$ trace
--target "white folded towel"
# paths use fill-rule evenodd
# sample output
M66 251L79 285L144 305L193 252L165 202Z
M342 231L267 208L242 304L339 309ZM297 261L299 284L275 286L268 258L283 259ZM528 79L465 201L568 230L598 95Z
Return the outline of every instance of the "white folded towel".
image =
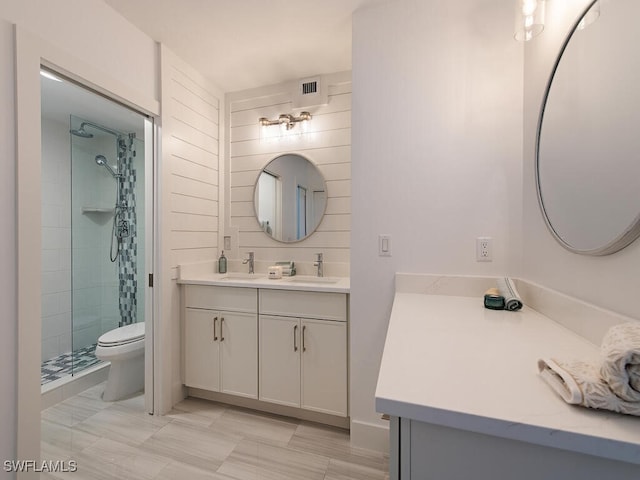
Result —
M603 339L601 347L602 364L600 370L600 375L609 385L615 394L627 401L640 402L640 323L625 323L611 327Z
M568 403L596 409L603 409L630 415L640 416L640 323L628 323L612 327L605 336L601 348L601 363L584 361L564 361L548 358L538 360L538 367L541 378Z
M516 289L514 282L508 276L503 278L497 278L497 286L501 296L503 296L505 300L505 309L512 311L519 310L522 308L523 304Z
M599 367L591 363L582 361L563 362L548 358L537 361L541 377L548 384L568 403L596 409L602 409L630 415L640 416L640 402L632 402L624 400L614 393L607 382L603 380L599 373Z

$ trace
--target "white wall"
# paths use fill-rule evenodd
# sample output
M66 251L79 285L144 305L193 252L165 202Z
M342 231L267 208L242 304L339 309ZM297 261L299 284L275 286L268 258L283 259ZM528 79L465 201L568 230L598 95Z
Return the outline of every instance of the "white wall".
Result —
M292 102L296 81L228 94L226 101L230 118L228 164L226 168L228 183L225 205L226 215L225 235L232 235L232 251L226 253L231 260L244 258L248 251L255 251L256 271L266 271L266 267L276 261L295 260L299 273L313 274L314 253L323 252L326 275L348 275L350 258L351 200L351 80L349 71L324 76L324 80L329 86L329 100L326 106L293 109ZM254 212L254 187L261 169L274 158L284 153L297 153L307 158L319 168L327 184L327 206L324 218L315 233L303 241L287 244L280 243L268 237L261 229ZM282 138L260 138L259 117L274 119L284 112L297 114L307 109L313 116L308 126L308 134L299 136L300 126L295 126L290 135ZM278 131L278 126L268 128Z
M16 455L16 414L17 408L15 394L17 390L16 367L17 310L16 297L16 224L15 213L16 209L15 164L13 160L15 156L14 80L13 71L14 43L12 26L0 18L0 63L3 72L10 72L0 75L0 101L4 107L0 111L0 159L0 204L4 205L0 212L0 221L4 227L0 229L0 263L3 267L0 271L0 316L3 320L0 324L0 377L3 387L0 392L0 459L13 459ZM0 478L11 478L10 474L2 472Z
M66 0L62 3L37 0L6 0L0 3L0 18L23 27L88 64L93 66L111 76L135 90L155 99L159 99L159 79L157 73L157 45L152 39L135 27L101 0Z
M548 78L561 44L568 32L571 24L590 2L586 0L573 0L564 2L547 2L547 18L544 33L526 45L525 52L524 115L524 149L523 246L524 255L522 273L525 278L608 309L636 318L640 318L640 304L637 300L637 293L640 289L640 242L635 242L620 252L607 256L593 257L574 254L566 250L556 242L546 227L539 208L535 188L535 139L539 110ZM602 14L606 15L606 2L602 7Z
M518 264L518 256L522 185L522 45L513 40L513 4L500 0L454 2L443 0L408 0L384 4L356 12L353 19L353 217L351 251L351 398L352 444L382 449L386 426L375 412L374 397L378 371L393 296L395 272L498 275L512 273L510 267ZM475 237L490 236L494 239L493 263L475 262ZM392 235L392 257L377 257L378 234Z
M171 272L171 275L165 275L157 291L163 311L156 345L163 353L156 381L160 384L160 400L158 413L165 414L184 397L181 374L182 358L181 354L180 291L176 282L178 265L184 263L213 261L218 251L219 199L219 168L221 119L219 110L221 94L217 87L163 46L161 50L162 114L161 171L159 194L162 217L160 227L165 240L160 247L160 258L163 272Z

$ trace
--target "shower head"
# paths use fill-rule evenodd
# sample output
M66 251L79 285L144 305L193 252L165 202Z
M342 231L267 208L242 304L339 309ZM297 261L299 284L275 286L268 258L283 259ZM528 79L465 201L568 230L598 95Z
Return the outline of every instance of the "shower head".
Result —
M105 167L110 173L114 178L118 178L122 177L122 175L118 173L115 172L107 162L106 156L102 155L98 155L95 157L95 161L97 165Z
M83 123L79 129L74 129L70 130L70 134L83 138L92 138L95 136L84 129L84 125Z

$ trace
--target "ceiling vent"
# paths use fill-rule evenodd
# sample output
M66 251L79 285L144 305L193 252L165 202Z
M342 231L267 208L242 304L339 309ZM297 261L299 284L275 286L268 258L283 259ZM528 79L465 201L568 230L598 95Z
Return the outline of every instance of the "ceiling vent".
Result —
M295 83L295 90L292 101L293 108L302 108L325 105L328 103L328 93L322 76L302 79Z
M305 82L301 83L302 95L307 95L315 93L317 93L318 89L318 84L317 80L312 80L314 81Z

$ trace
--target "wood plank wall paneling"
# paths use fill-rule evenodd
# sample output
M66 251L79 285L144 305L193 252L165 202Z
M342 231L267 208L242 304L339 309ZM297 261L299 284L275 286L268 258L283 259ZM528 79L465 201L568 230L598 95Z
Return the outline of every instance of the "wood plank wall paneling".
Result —
M326 262L350 263L351 200L351 88L350 75L337 74L331 78L336 83L329 86L329 101L327 105L309 108L313 116L306 135L295 135L277 140L260 138L260 129L257 122L259 117L276 118L282 113L299 113L302 109L292 109L291 90L288 85L263 91L259 89L233 94L228 104L230 121L229 130L229 219L231 226L239 230L238 243L241 255L250 250L255 252L256 260L265 261L293 260L297 262L312 262L316 252L323 252ZM309 238L297 243L285 244L274 241L262 232L255 217L253 199L254 186L261 169L273 158L288 151L303 155L317 165L326 180L328 201L325 215L316 232Z
M163 104L163 136L168 140L163 142L163 160L167 162L170 175L169 189L170 203L170 212L167 217L170 227L169 243L171 247L170 260L172 269L181 263L212 260L216 258L218 247L219 215L219 179L220 97L216 89L189 67L176 58L167 67L168 76L163 87L169 89Z

